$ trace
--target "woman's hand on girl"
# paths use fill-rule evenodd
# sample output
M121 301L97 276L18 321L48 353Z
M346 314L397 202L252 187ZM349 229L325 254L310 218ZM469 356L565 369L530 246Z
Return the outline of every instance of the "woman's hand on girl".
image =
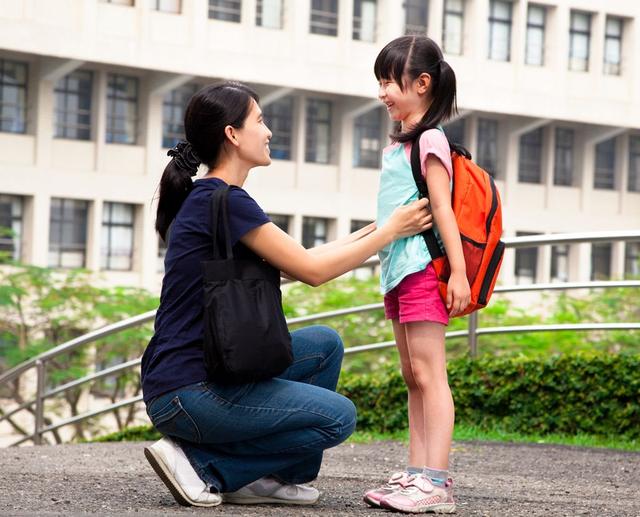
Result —
M433 217L429 209L429 199L423 198L406 205L401 206L395 209L387 223L392 230L396 239L415 235L431 228Z
M453 317L463 312L470 303L470 286L465 272L452 272L450 276L447 288L447 297L446 304L450 317Z

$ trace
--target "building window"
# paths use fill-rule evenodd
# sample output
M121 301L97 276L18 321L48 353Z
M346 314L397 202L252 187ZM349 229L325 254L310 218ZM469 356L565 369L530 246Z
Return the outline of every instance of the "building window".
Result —
M465 128L466 126L465 119L458 119L454 121L449 123L444 127L444 131L447 138L451 143L459 144L464 146L465 138Z
M604 73L610 75L621 75L622 35L623 29L623 18L608 16L606 20L605 45L604 54Z
M256 9L256 25L262 27L273 29L283 29L283 0L257 0Z
M169 13L179 14L181 11L181 0L155 0L154 5L154 9L158 11Z
M331 136L331 102L317 99L308 99L306 110L306 146L305 161L310 162L329 164L331 158L330 154Z
M551 247L551 281L566 282L570 279L568 275L569 269L569 245L556 245Z
M286 233L289 233L290 216L286 215L276 214L268 214L268 216L271 220L272 224L273 223Z
M85 266L86 245L87 237L87 224L88 202L69 199L51 198L50 215L49 256L48 266L52 267L71 268L80 268Z
M367 226L373 222L374 221L366 220L351 220L350 225L350 233L353 233Z
M570 28L569 69L575 71L587 71L589 64L589 53L591 30L591 14L572 10L571 15Z
M376 0L354 0L353 21L353 39L368 42L374 42L376 39L376 16L377 4Z
M511 28L512 26L512 5L510 1L498 0L491 0L490 4L489 23L489 59L500 61L510 61Z
M27 82L28 64L10 60L0 59L0 131L4 132L19 133L26 133L27 89Z
M167 93L164 98L163 103L163 125L162 146L165 148L172 148L181 140L185 138L184 131L184 116L187 104L192 96L196 93L198 86L193 84L186 84Z
M600 243L598 244L592 244L591 251L591 280L608 280L611 276L611 256L612 248L611 244L606 243L604 244Z
M131 6L135 5L134 4L134 0L100 0L101 2L106 3L118 5Z
M311 8L310 31L311 33L329 36L337 36L338 24L338 0L312 0Z
M594 180L594 188L612 190L615 188L615 156L616 138L602 142L596 145L595 167Z
M464 0L445 0L443 23L443 49L445 53L461 55L463 52L463 22Z
M526 64L541 66L544 64L544 49L545 31L546 11L545 7L531 4L528 8L526 50L525 60Z
M108 78L107 101L107 124L106 141L110 143L135 144L137 136L137 125L138 91L139 87L137 78L125 76L117 74L109 74Z
M497 163L498 121L490 119L481 119L478 120L477 142L477 164L495 178L497 175Z
M629 146L628 181L627 190L633 192L640 192L640 136L631 136L629 139Z
M117 270L128 271L132 269L133 255L134 218L135 206L131 204L108 202L103 204L102 234L101 259L101 268L105 270Z
M323 244L328 241L328 232L329 220L324 218L304 217L303 220L303 228L302 243L305 248L312 248Z
M529 183L541 183L541 168L543 129L539 128L525 134L520 137L519 154L519 173L518 178L520 182Z
M354 146L353 167L378 168L380 165L381 143L382 133L381 129L382 123L382 108L375 108L357 117L354 121Z
M625 245L625 277L640 277L640 242L627 242Z
M277 100L263 107L263 116L265 121L272 133L272 137L269 144L270 150L270 155L272 159L291 160L292 136L293 114L293 98L289 96Z
M426 35L428 28L428 10L429 4L428 0L405 0L404 4L405 14L405 35Z
M560 185L571 186L573 182L574 154L574 132L572 129L560 128L556 128L555 135L554 175L554 185Z
M532 247L528 248L516 248L515 253L515 275L517 284L530 284L535 282L537 274L538 248L536 247ZM537 235L536 233L526 232L517 232L516 237L524 236Z
M10 260L15 261L19 261L21 257L23 229L23 219L24 205L22 196L0 195L0 261Z
M91 140L91 118L93 73L89 71L80 70L72 73L60 79L54 88L55 100L55 137L80 140Z
M209 0L209 18L224 21L240 23L241 19L241 10L242 4L241 0Z
M158 237L157 268L157 273L164 273L165 268L164 267L164 261L166 256L167 250L167 245L163 239L159 235Z

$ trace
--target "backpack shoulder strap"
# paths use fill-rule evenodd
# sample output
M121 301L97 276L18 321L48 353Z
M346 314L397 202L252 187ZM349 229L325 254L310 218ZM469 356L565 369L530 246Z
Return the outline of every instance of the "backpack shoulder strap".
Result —
M411 167L413 176L421 198L427 198L429 197L427 184L422 174L422 169L420 161L420 151L419 147L420 135L412 142L411 153ZM433 229L430 229L422 232L422 234L432 259L435 259L445 255L444 254L439 245Z

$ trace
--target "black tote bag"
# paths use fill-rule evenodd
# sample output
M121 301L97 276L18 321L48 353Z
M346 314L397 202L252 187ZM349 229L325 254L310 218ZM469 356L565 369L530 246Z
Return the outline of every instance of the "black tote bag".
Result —
M213 260L202 262L204 278L204 356L207 370L212 380L229 383L242 383L268 379L279 375L293 363L290 337L282 307L279 271L260 258L250 259L234 258L230 238L227 199L229 187L225 185L215 190L211 198L211 216L213 251Z

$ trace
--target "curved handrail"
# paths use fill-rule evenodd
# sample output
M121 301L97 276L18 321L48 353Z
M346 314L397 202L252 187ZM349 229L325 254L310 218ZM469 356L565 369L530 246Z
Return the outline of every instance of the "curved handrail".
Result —
M44 399L48 398L94 380L111 375L140 364L140 359L135 359L86 376L45 392L43 385L44 373L44 364L49 360L61 354L72 351L81 346L124 330L144 324L154 319L157 311L153 310L100 328L66 342L23 363L0 375L0 385L9 382L31 368L36 367L38 371L38 386L36 399L23 403L0 417L1 421L36 403L36 430L32 435L24 437L14 445L30 440L38 444L43 433L140 401L142 397L136 397L123 401L52 424L46 427L42 426L42 406ZM610 330L640 330L640 323L599 323L544 325L526 325L506 327L493 327L477 328L477 314L469 317L469 330L452 331L445 334L448 338L469 336L471 349L475 351L475 341L478 335L524 332ZM640 240L640 230L629 231L589 232L518 237L504 240L508 248L519 248L568 243L631 240ZM607 281L546 283L496 287L495 292L514 292L625 287L640 287L640 281L630 280L628 281ZM287 319L288 324L296 324L382 309L383 303L376 303ZM394 340L385 342L351 347L345 350L346 355L394 346ZM360 268L374 267L379 263L375 257L362 264Z

